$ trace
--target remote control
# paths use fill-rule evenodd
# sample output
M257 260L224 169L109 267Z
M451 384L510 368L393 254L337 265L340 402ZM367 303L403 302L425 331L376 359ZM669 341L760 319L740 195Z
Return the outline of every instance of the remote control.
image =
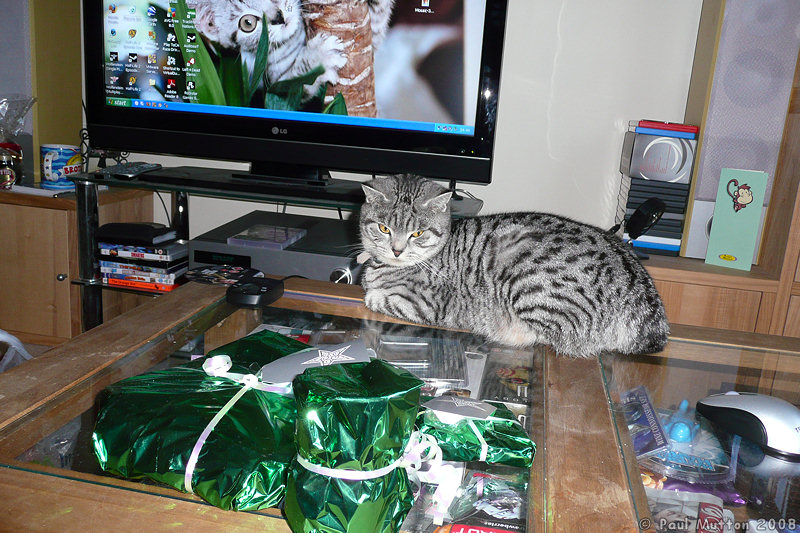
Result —
M98 169L95 174L102 177L113 177L122 180L133 180L139 175L149 171L161 169L162 165L156 163L136 162L127 162L113 165L102 169Z
M245 307L265 307L274 302L282 296L284 291L284 285L282 281L264 277L248 277L240 279L234 284L229 287L226 292L226 302Z

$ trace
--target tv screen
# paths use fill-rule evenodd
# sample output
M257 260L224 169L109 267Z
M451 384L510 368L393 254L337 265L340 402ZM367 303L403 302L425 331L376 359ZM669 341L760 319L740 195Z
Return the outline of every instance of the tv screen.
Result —
M210 177L227 182L283 175L307 184L324 179L328 170L380 173L412 172L436 178L483 183L490 183L506 8L506 0L341 0L333 3L310 0L83 0L87 126L92 148L190 156L252 162L251 176Z

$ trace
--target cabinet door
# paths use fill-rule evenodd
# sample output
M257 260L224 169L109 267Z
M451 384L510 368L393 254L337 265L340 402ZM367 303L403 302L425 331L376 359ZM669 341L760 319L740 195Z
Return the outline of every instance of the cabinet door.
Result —
M0 204L0 300L0 329L62 339L71 338L71 302L69 272L68 211L35 207ZM67 277L62 281L57 278L62 274Z
M800 337L800 296L791 296L788 309L785 327L783 334L784 336Z
M755 331L763 293L755 291L660 281L655 281L656 286L664 302L668 319L672 323L701 326L751 332Z

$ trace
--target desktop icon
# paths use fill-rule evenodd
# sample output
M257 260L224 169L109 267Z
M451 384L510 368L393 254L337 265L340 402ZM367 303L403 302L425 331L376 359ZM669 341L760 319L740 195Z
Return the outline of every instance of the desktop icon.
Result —
M119 79L119 77L117 76L110 76L109 79L110 84L112 84L116 83Z
M168 78L167 81L167 89L175 89L176 87L176 80L171 78Z
M153 6L149 6L147 12L148 16L152 16L151 17L156 15L156 8Z
M135 76L131 76L129 79L128 84L130 86L132 86L136 84L136 82L137 78Z
M154 78L150 78L149 77L148 82L150 86L155 86L156 84L156 80Z
M128 32L129 37L131 38L135 38L137 31L136 29L129 29Z
M187 33L187 39L186 37L187 43L192 43L196 42L196 34L194 33Z
M138 61L138 53L129 53L128 58L128 62L130 63L134 63Z
M167 66L173 66L176 64L176 60L174 56L168 56L167 59L167 63L166 61Z
M147 60L148 64L153 64L157 63L157 58L156 54L149 54Z
M114 51L111 51L109 54L109 60L113 62L115 62L119 60L118 52Z
M421 0L421 6L424 7L429 7L430 5L430 0Z
M194 90L196 87L196 83L193 81L187 81L186 86L187 90Z
M148 37L152 40L154 40L156 39L156 35L155 31L149 31L148 33Z
M167 42L176 42L177 39L175 34L174 33L170 33L168 34L167 35Z
M116 5L114 4L110 4L108 8L109 12L114 13L116 13Z
M194 65L196 61L194 57L190 57L186 62L187 67L188 66L192 66Z
M113 37L117 35L117 32L115 28L111 28L110 31L110 35Z

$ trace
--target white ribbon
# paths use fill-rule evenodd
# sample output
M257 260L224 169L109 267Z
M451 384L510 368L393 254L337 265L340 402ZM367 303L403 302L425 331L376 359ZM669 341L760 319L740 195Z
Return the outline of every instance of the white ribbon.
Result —
M359 481L381 477L388 474L398 467L402 467L406 469L411 479L421 467L423 462L431 462L435 468L440 465L442 460L442 451L434 437L414 431L411 436L402 455L396 461L382 468L371 470L339 469L327 467L310 462L299 454L296 457L297 462L306 469L312 472L329 477L354 481Z
M292 388L291 383L281 384L266 383L260 380L257 375L228 372L232 366L232 361L228 355L218 355L205 360L202 366L204 371L210 376L227 378L252 388L268 392L274 392L280 394L292 394Z
M474 434L477 438L481 446L481 451L479 461L483 462L486 460L488 453L488 444L479 431L472 419L468 419L468 425Z
M336 469L313 464L298 454L296 460L302 467L312 472L329 477L354 481L361 481L385 476L398 467L405 468L410 481L418 486L421 484L419 471L424 463L429 463L430 467L429 471L433 472L442 466L442 451L437 441L433 436L414 431L411 436L401 457L389 465L378 469L364 471L351 469ZM442 525L444 517L452 499L444 496L447 487L428 476L425 481L439 485L432 496L433 510L433 520L436 525Z
M228 355L220 355L206 359L201 367L209 376L226 378L242 384L242 388L220 409L207 425L198 438L187 461L184 479L184 487L187 492L193 493L192 484L192 478L199 456L200 452L208 437L219 422L247 391L251 388L269 392L275 392L281 394L291 393L291 387L287 390L286 386L277 386L261 382L254 374L244 374L227 372L232 366L232 361Z

